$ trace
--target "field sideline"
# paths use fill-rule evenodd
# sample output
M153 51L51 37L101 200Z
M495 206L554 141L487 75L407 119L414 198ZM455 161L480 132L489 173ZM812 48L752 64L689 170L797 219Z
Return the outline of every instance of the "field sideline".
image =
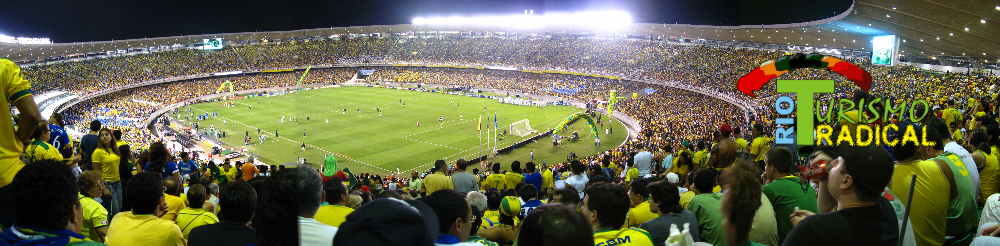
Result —
M486 153L487 128L492 129L494 112L501 132L514 122L528 119L532 128L541 132L556 127L563 119L583 109L567 106L535 107L501 104L495 100L454 95L367 87L340 87L299 91L279 96L247 98L229 100L237 105L226 109L221 102L202 103L190 106L194 115L217 111L218 115L200 123L203 131L213 126L226 132L227 137L220 139L231 147L242 147L262 156L261 161L273 166L293 162L301 156L316 168L326 154L337 153L339 167L350 167L352 171L383 174L398 172L425 171L439 158L451 163L460 158L472 158ZM615 148L625 140L627 133L623 125L615 119L609 124L605 115L605 127L612 126L614 135L604 137L604 129L600 133L602 145L597 147L585 121L576 121L562 135L568 137L573 130L579 131L580 141L564 140L562 146L552 146L550 138L545 138L497 158L507 170L512 160L529 161L533 149L536 162L545 161L552 164L566 160L566 156L575 151L578 156L588 156ZM529 137L519 137L511 135L498 141L500 146L507 146ZM482 117L483 131L481 153L478 117ZM258 129L267 137L263 144L259 143ZM250 146L244 146L243 139L249 131ZM178 115L171 115L177 119L187 119ZM301 143L306 143L306 150L302 150Z

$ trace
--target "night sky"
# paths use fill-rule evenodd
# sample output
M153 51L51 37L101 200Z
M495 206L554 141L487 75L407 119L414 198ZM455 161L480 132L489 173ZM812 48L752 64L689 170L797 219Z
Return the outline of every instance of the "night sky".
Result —
M188 0L165 1L100 0L90 1L68 0L55 1L49 0L4 0L0 7L0 34L25 37L50 37L56 43L112 40L204 34L262 31L281 31L330 27L400 24L410 24L413 17L426 17L456 15L507 14L523 14L524 10L531 9L538 15L545 12L594 10L623 10L632 14L633 22L650 23L674 23L704 25L750 25L804 22L831 17L846 10L853 2L849 0L815 1L777 0L669 0L655 1L621 0L614 1L600 0L571 1L567 0L368 0L342 1L307 1L297 0L275 1L247 0L192 1Z

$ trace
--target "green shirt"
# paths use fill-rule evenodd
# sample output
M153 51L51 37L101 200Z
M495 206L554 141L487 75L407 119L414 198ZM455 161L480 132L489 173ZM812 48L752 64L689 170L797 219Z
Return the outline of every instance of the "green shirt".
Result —
M702 240L716 246L724 246L728 245L726 241L722 224L724 218L720 210L721 202L721 193L703 193L692 198L688 205L687 209L693 213L697 219L699 224L699 233Z
M783 240L793 227L789 218L797 206L801 210L806 210L814 213L818 213L816 193L812 186L806 183L802 183L800 178L793 176L787 176L775 180L769 184L763 186L762 191L771 203L775 213L775 217L778 224L778 234L779 242L783 242Z
M976 228L979 217L977 214L977 199L971 177L964 165L965 165L960 157L950 152L946 152L932 159L943 161L948 164L953 174L957 188L958 194L955 198L949 201L947 214L946 231L946 236L962 236L967 233Z

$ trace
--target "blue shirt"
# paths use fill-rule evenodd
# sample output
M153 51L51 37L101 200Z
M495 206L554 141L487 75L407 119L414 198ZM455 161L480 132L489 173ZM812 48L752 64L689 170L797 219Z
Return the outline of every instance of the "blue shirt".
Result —
M536 191L540 191L542 180L540 173L536 172L525 176L524 181L527 184L531 184L536 187Z
M178 172L178 168L176 163L172 162L168 162L164 168L163 172L161 174L161 178L164 179L176 172ZM152 164L151 162L147 162L145 166L144 167L144 172L153 172L150 168Z
M533 199L528 201L523 205L521 206L521 210L519 216L519 217L524 218L526 218L529 213L535 209L543 204L540 200L536 199Z
M82 150L82 154L80 164L87 164L92 163L91 157L93 152L97 148L99 139L97 135L93 135L87 134L89 135L85 135L81 138L80 147Z
M67 134L63 128L58 126L59 125L51 124L49 126L51 131L50 134L50 138L48 142L50 144L57 149L61 149L64 145L65 146L69 144L69 138Z
M194 160L189 160L186 163L182 160L178 165L181 175L185 175L189 174L193 172L197 169L197 165L195 164Z
M671 154L664 158L664 159L662 163L664 170L670 170L671 166L672 168L672 163L674 158L675 157Z

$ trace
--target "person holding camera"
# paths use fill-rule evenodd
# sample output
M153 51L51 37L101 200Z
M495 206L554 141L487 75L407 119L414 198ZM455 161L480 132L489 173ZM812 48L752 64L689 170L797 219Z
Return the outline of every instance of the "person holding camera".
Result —
M881 194L892 178L894 170L894 163L889 153L878 146L856 147L845 145L833 147L823 147L816 151L810 165L821 169L804 172L820 182L820 189L817 195L817 202L821 215L803 210L796 210L790 217L795 227L789 232L782 245L895 245L899 235L899 226L894 208Z

